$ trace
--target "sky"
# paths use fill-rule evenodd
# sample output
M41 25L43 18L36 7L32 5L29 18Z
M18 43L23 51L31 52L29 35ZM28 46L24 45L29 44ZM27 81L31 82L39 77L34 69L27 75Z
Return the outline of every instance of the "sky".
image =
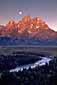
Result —
M23 17L27 15L30 15L32 17L40 17L44 19L42 20L45 20L51 29L55 30L56 32L57 30L57 0L0 0L0 24L4 24L8 23L9 20L12 19L16 21L18 21ZM22 11L22 13L20 16L19 11Z

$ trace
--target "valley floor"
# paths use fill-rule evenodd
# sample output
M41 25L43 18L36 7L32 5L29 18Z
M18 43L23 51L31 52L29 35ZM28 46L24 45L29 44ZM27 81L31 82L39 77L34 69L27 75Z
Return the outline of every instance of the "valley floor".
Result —
M57 56L57 46L39 46L35 45L37 46L33 45L20 45L16 46L0 46L0 55L4 55L2 54L7 55L11 54L11 55L15 52L20 52L33 53L42 54L46 55Z

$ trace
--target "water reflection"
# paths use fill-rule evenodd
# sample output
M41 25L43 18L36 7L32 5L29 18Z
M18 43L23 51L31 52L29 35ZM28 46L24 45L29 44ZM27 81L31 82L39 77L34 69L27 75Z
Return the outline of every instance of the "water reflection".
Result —
M10 72L14 72L23 71L23 69L24 69L28 70L31 66L31 69L34 69L35 67L45 65L46 63L49 64L49 61L53 60L52 59L48 57L41 57L41 60L39 60L34 63L21 66L14 68L16 69L11 69Z

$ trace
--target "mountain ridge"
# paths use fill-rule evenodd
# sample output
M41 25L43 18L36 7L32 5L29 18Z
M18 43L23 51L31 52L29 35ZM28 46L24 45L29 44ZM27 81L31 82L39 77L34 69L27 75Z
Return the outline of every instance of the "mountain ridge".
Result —
M48 39L55 39L56 41L57 37L57 32L53 31L55 30L50 29L48 25L47 25L45 21L38 17L32 18L29 16L25 16L21 19L23 20L21 20L16 23L15 21L11 20L5 25L7 26L0 25L0 37L3 36L12 37L10 36L15 37L22 37L20 38L24 37L27 37L41 39L45 40Z

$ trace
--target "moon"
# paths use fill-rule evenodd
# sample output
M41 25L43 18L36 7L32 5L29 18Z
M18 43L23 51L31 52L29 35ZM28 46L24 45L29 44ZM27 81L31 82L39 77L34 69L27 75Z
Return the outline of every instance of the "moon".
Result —
M20 15L24 14L23 13L22 9L21 11L20 9L18 13L20 14L18 15Z

